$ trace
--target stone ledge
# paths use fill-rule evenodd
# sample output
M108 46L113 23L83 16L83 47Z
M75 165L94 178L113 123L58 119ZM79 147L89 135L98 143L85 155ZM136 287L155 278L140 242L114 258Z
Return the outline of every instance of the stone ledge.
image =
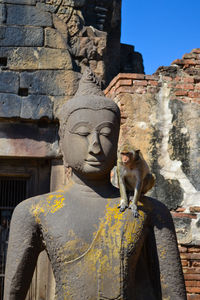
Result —
M0 156L3 157L33 157L40 158L44 157L46 158L50 157L52 158L59 157L60 155L58 143L57 126L53 124L49 124L48 127L42 128L36 124L32 124L8 123L0 123L0 135L1 139Z
M6 26L0 26L0 46L4 46L5 47L10 46L17 47L15 46L20 46L27 47L25 46L39 47L43 46L43 38L44 40L43 32L43 28L38 27L34 27Z
M27 97L21 97L17 95L13 94L0 93L0 117L3 118L19 118L33 120L38 120L42 118L54 119L53 118L53 104L51 100L46 96L36 95L38 96L31 95Z
M80 74L73 71L68 71L62 70L64 71L52 70L40 70L42 71L28 72L22 72L20 75L20 88L27 88L29 94L51 95L52 96L63 96L67 95L72 96L76 91L78 87L78 83L80 78Z
M68 50L60 49L41 48L23 47L14 48L4 47L0 47L0 57L7 57L8 62L7 63L7 67L11 70L62 70L64 69L68 70L72 70L72 60Z
M11 72L7 71L1 72L0 70L0 93L9 93L18 94L19 84L19 74L16 72Z
M34 6L13 5L8 5L7 8L7 16L6 23L9 25L27 25L36 26L51 27L52 25L52 18L51 14L47 12L41 11Z
M36 4L36 0L0 0L0 3L13 4L30 5L34 5Z

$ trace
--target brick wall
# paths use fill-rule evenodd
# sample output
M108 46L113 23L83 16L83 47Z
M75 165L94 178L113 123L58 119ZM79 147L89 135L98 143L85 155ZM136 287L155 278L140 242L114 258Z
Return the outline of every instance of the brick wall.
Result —
M127 139L137 147L141 149L144 156L156 177L156 186L149 195L157 198L167 205L171 212L175 224L188 296L188 300L200 300L200 208L199 204L200 198L200 174L199 170L200 160L200 137L199 133L200 123L200 49L194 49L189 53L184 55L182 59L177 59L169 67L160 67L155 74L151 75L135 74L118 74L106 89L105 94L119 104L122 116L121 125L120 143Z
M179 248L182 263L185 280L186 288L188 296L188 300L199 300L200 298L200 246L190 246L180 245Z

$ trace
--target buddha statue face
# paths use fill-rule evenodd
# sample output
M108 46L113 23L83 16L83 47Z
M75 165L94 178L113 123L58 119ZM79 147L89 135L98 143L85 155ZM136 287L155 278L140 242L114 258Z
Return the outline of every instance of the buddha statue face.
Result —
M88 178L95 179L101 178L109 174L115 163L116 159L117 146L119 131L119 120L114 112L106 108L102 109L83 108L74 111L69 117L67 122L65 128L62 140L62 150L64 159L75 172Z

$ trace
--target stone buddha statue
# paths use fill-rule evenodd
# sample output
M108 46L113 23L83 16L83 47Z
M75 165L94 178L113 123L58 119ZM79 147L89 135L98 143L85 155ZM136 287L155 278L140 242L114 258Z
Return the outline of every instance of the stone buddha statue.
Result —
M119 198L119 190L110 184L110 172L115 164L120 123L120 113L116 104L111 100L104 97L93 75L83 76L77 95L62 106L60 117L60 133L61 147L65 164L72 168L73 174L70 182L61 190L29 199L24 201L17 206L14 212L11 224L7 262L4 300L24 300L30 284L39 253L45 249L52 265L56 283L56 300L159 300L163 299L180 300L186 299L184 283L173 223L171 216L167 208L157 200L143 196L138 207L139 217L135 218L129 208L122 213L118 210Z

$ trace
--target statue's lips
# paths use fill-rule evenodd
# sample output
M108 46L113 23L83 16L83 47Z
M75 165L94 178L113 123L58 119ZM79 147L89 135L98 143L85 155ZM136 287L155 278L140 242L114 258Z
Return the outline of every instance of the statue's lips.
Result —
M104 160L92 160L88 159L90 160L85 160L87 164L95 166L99 166L102 165L103 161Z

